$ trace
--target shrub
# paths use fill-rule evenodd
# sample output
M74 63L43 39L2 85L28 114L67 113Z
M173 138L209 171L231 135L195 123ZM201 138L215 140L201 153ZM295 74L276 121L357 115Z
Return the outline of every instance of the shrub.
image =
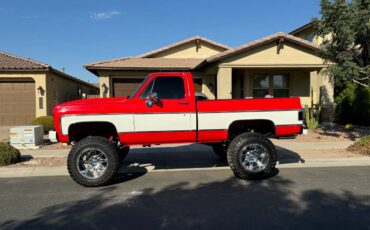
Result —
M0 166L2 166L16 163L20 161L20 154L19 150L18 150L7 143L4 143L0 142Z
M54 125L53 118L52 116L40 116L42 117L38 117L34 120L33 120L31 124L34 125L42 125L44 129L45 134L46 134L50 131L54 129Z
M370 125L370 89L365 87L352 84L347 84L347 87L336 97L335 101L337 105L336 108L336 119L339 123L344 124L348 124L348 123L360 125Z
M354 152L355 152L366 155L370 155L370 135L363 137L357 141L352 145L348 147L348 150Z

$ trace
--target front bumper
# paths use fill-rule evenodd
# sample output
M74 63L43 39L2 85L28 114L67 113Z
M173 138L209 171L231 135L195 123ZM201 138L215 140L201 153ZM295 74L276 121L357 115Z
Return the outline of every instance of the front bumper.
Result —
M49 139L52 143L57 143L58 142L57 135L56 131L49 131L48 135Z

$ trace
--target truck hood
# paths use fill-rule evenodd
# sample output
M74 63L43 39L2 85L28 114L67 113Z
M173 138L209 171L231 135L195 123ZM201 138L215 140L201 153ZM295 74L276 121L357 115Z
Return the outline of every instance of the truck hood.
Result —
M105 98L89 99L77 100L71 101L56 105L54 108L54 116L57 115L62 116L60 115L75 114L94 114L121 113L125 113L130 111L132 106L128 97L120 97L116 98Z
M85 105L89 105L93 104L97 105L102 104L108 104L120 102L126 101L128 97L126 96L127 97L109 98L102 98L86 99L76 100L70 101L56 105L59 106L68 106Z

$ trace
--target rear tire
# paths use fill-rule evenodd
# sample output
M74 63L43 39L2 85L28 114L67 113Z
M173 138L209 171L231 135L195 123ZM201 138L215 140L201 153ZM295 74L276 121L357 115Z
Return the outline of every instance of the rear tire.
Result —
M257 133L243 133L234 138L231 142L228 149L227 153L227 157L228 163L234 173L236 177L243 179L259 179L264 178L270 175L273 171L275 167L277 159L277 152L275 147L271 141L266 137L261 134Z
M69 153L67 163L68 171L73 180L79 184L86 187L94 187L104 185L111 181L119 170L119 156L117 148L107 139L103 137L94 136L88 137L81 140L75 144Z

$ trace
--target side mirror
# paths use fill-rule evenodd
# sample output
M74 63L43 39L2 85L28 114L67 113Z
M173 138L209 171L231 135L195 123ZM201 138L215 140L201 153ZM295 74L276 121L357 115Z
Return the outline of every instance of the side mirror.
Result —
M148 107L152 107L154 103L155 104L156 103L157 104L159 103L159 99L157 93L153 92L148 96L148 97L146 101L146 103Z

